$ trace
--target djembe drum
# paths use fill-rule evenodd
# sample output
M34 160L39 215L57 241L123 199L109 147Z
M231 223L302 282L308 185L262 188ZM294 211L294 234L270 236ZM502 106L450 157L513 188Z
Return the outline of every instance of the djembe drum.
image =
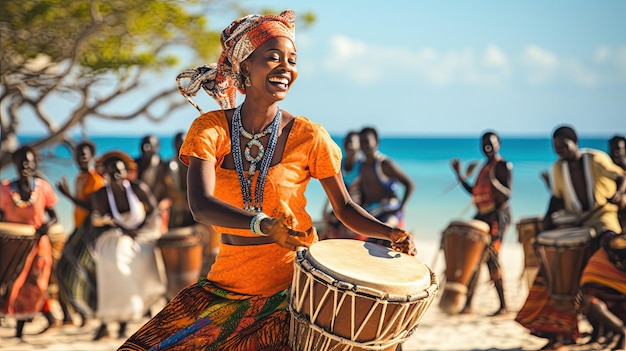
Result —
M518 241L522 246L524 254L524 275L526 276L528 287L532 286L534 280L539 270L539 263L536 252L534 248L534 242L537 236L543 229L543 217L540 216L536 217L531 217L521 218L518 222L516 226L518 234Z
M35 226L24 224L4 222L0 222L0 307L4 306L12 286L18 276L23 269L27 254L30 252L36 243L36 231Z
M577 295L579 288L579 282L584 263L584 252L595 233L594 229L585 227L570 228L558 229L542 232L538 235L534 245L539 260L540 268L546 280L549 293L551 297L555 302L555 307L562 310L573 309L575 296Z
M443 248L445 256L446 266L446 280L441 298L439 302L439 307L445 312L451 314L456 314L460 312L464 306L467 299L468 289L471 277L479 268L484 256L485 248L490 244L489 225L485 222L473 219L468 221L462 220L455 220L451 221L443 233Z
M297 254L293 282L290 293L289 309L291 313L290 336L290 346L294 351L359 350L394 350L398 344L408 339L415 331L425 312L431 305L438 289L438 281L435 274L418 259L377 244L348 239L329 239L315 243L308 249L300 250Z
M203 229L200 224L191 226L176 228L172 228L164 235L158 239L158 246L162 254L168 282L168 286L166 296L169 299L173 298L180 290L189 285L196 282L200 278L203 262L203 254L202 231Z
M50 240L52 249L53 267L53 272L50 277L50 282L48 286L48 292L51 298L58 300L59 296L59 286L56 272L58 261L60 260L67 237L64 227L61 224L57 223L50 226L47 234Z

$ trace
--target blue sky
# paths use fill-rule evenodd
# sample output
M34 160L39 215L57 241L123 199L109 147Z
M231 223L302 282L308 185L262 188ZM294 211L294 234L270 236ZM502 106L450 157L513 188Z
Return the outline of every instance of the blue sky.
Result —
M337 135L368 125L376 126L382 135L457 136L474 136L489 128L507 136L525 135L548 136L557 124L571 123L581 135L610 135L626 131L626 1L391 1L368 2L358 1L266 1L243 1L249 7L293 8L297 13L312 11L318 16L313 28L297 29L299 78L281 106L295 114L305 115ZM186 129L198 113L189 105L161 124L153 124L143 119L125 123L89 122L87 132L93 134L109 134L120 129L126 134L134 132L164 134ZM210 17L212 27L220 30L234 18L233 14L221 13ZM175 84L175 72L165 72L157 78L159 84ZM213 101L203 96L197 100L205 111L218 108Z

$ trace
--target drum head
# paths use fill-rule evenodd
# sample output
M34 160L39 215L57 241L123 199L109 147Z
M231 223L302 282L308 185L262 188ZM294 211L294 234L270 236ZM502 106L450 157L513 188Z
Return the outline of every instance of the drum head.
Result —
M533 224L538 223L543 221L543 217L539 216L537 217L529 217L521 218L518 223L518 225Z
M490 225L483 221L474 219L468 220L464 220L458 219L450 222L449 227L451 226L462 227L469 227L484 233L489 233L490 231Z
M429 268L416 257L401 253L380 245L352 239L330 239L314 243L307 252L306 257L314 267L338 280L360 286L364 286L382 291L390 294L405 295L410 295L425 291L431 284L431 276Z
M166 233L160 238L171 239L181 238L188 237L193 235L197 232L197 228L196 225L191 225L193 226L178 227L174 228L169 228L167 233Z
M0 222L0 235L5 236L13 236L17 237L26 236L34 236L36 231L35 227L31 225L27 224L16 223L6 222Z
M538 244L556 246L577 246L582 245L588 241L593 235L593 228L578 227L573 228L566 228L540 232L536 239Z

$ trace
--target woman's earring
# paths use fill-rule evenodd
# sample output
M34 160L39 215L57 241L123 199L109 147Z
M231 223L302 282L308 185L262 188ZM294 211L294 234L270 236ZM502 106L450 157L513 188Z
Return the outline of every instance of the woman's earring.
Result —
M251 87L251 82L249 78L249 77L246 76L244 81L244 85L249 87L250 85Z

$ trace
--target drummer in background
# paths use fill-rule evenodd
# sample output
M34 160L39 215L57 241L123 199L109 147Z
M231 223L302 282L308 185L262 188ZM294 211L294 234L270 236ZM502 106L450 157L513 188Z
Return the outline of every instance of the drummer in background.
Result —
M626 173L626 138L622 135L616 135L609 140L609 152L610 156L614 163L624 170L625 175ZM620 209L618 212L619 219L622 230L626 229L626 196L623 196L620 203L619 202Z
M81 245L71 245L83 239L86 232L91 226L89 222L87 226L83 226L91 211L90 195L99 189L104 186L104 177L95 170L95 161L96 147L94 143L90 141L84 141L77 144L74 150L74 159L79 170L74 182L75 194L72 194L69 184L66 177L62 177L56 186L60 193L69 199L74 205L74 230L69 239L70 243L65 243L70 247L77 248ZM71 275L75 279L84 279L86 275L82 275L75 272L68 275L66 271L65 277L58 277L60 284ZM77 307L77 310L81 317L81 326L85 326L87 315ZM71 318L68 314L69 312L64 307L64 323L71 322ZM84 256L77 252L72 257L79 257ZM72 260L65 254L64 260ZM71 262L75 265L80 265L80 262ZM81 267L76 267L77 270L81 270ZM62 293L67 289L62 289Z
M377 219L391 227L404 228L404 209L415 187L413 181L399 166L394 160L379 151L380 142L377 130L372 127L365 127L359 132L360 146L364 158L360 168L358 186L359 184L360 204L365 210ZM366 241L390 247L390 242L387 240L368 237ZM399 184L404 187L403 196L399 196Z
M581 310L593 328L592 336L588 343L593 342L608 346L614 342L613 350L626 350L626 234L609 233L601 238L601 249L597 250L589 260L581 275L580 283L582 295L582 303Z
M187 176L188 166L179 160L178 153L184 141L185 136L185 132L179 132L175 134L173 142L174 157L167 162L167 173L165 174L166 196L172 201L169 218L168 227L173 228L186 227L196 224L188 205L187 194Z
M168 228L176 228L187 227L199 224L194 219L188 204L187 185L187 178L188 166L179 159L178 154L185 138L185 132L179 132L175 134L173 142L174 153L174 157L168 161L164 181L167 190L166 197L171 200ZM219 247L219 233L215 231L211 225L201 224L205 230L202 231L203 253L203 258L202 275L206 276L212 265L215 260Z
M458 180L465 190L472 195L477 212L473 218L487 223L490 227L491 241L488 247L486 263L499 298L500 308L491 315L494 316L508 313L505 298L499 254L504 234L511 222L511 213L509 203L511 197L512 181L512 163L507 161L499 154L501 143L499 136L494 132L489 131L483 134L481 140L481 149L487 161L477 176L474 186L470 186L461 172L461 164L459 159L451 160L451 166ZM480 270L476 270L470 282L466 304L461 313L472 313L471 305Z
M279 105L287 96L298 75L295 35L295 12L287 10L278 15L251 15L235 20L221 33L222 52L218 62L187 71L180 75L191 79L187 89L181 87L180 91L189 102L198 107L190 98L202 87L221 107L201 115L192 122L180 152L181 160L189 165L188 182L189 203L195 220L212 225L221 232L220 251L208 276L182 290L153 318L143 326L119 348L123 351L157 349L180 350L214 349L223 350L289 350L289 332L288 289L293 280L295 254L299 247L307 247L318 238L310 216L307 212L305 191L312 177L319 179L338 218L351 229L366 235L392 240L394 249L416 255L412 236L403 230L387 226L374 218L352 201L340 173L341 150L323 127L300 115L281 109ZM241 105L236 105L237 91L246 95Z
M57 189L75 205L74 210L74 228L79 228L89 216L91 210L90 195L99 189L104 186L104 177L95 170L95 160L96 148L94 143L90 141L84 141L76 145L74 152L74 159L79 170L74 182L75 190L75 194L72 194L69 184L66 177L62 177L56 185Z
M36 151L31 146L24 146L13 152L12 159L19 178L11 182L3 181L0 185L0 221L5 222L28 224L36 228L34 246L24 259L25 263L15 283L8 294L9 298L4 305L0 307L0 314L17 315L16 337L21 339L25 322L32 320L36 312L42 311L48 323L40 334L51 328L60 326L60 321L56 320L52 313L47 291L53 261L51 243L47 234L50 227L57 222L57 216L53 206L57 203L57 197L50 183L42 178L38 177L38 163ZM25 305L27 310L21 310Z
M622 232L617 216L618 206L614 204L623 196L626 186L623 170L613 163L609 156L602 151L590 149L580 150L578 146L578 136L572 127L565 125L555 129L552 136L553 148L559 158L554 164L552 170L553 177L552 194L547 211L544 217L544 230L556 229L558 222L556 214L564 212L576 215L577 221L569 225L573 227L578 226L590 227L595 230L596 235L585 250L583 267L589 258L600 246L600 240L605 235ZM546 348L555 348L561 345L575 344L579 336L577 314L576 310L564 311L556 309L554 302L549 296L545 278L540 271L535 280L525 303L518 313L515 320L536 336L549 339Z
M167 186L165 182L167 171L167 162L160 157L160 140L154 135L148 134L141 139L140 146L140 156L135 159L137 170L137 178L146 184L152 192L161 210L160 212L163 218L162 225L162 233L167 232L167 226L169 222L169 213L171 205L171 200L167 196Z
M343 155L341 167L342 176L345 184L353 200L358 203L360 202L359 184L360 168L363 161L360 146L359 133L356 131L349 131L345 136L343 142ZM325 224L324 231L319 233L321 239L355 239L364 240L367 238L351 231L340 222L335 215L329 202L325 201L323 212L323 216Z

